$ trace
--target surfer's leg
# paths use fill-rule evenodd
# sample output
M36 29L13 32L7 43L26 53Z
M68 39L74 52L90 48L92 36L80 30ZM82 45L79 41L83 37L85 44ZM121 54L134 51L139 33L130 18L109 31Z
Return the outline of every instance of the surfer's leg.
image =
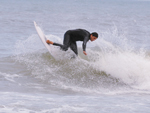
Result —
M45 41L48 43L46 44L52 44L53 45L62 47L64 45L57 43L53 42L49 40Z
M70 45L64 45L57 43L53 42L53 44L51 45L58 46L62 49L60 50L67 51L69 46ZM49 44L49 43L48 42L48 44Z
M68 46L57 43L53 43L53 45L58 46L59 46L61 50L66 51L68 50Z
M78 55L77 45L76 42L72 42L70 45L71 50L77 55Z
M68 49L70 45L70 36L67 31L64 35L63 45L62 49L64 50L68 50Z
M70 36L67 31L64 35L63 45L58 43L57 43L47 40L47 43L50 44L57 46L58 46L62 49L60 50L67 51L70 45Z
M66 32L64 35L63 45L56 43L52 44L54 45L62 47L61 48L61 50L66 51L67 51L70 45L70 35Z
M55 43L54 41L53 45L61 47L64 45L57 43Z

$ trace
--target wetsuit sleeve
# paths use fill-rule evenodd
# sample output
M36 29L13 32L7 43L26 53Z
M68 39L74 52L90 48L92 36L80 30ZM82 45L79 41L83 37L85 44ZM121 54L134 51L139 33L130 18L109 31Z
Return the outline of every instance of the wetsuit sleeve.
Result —
M86 37L83 42L82 47L83 47L83 51L86 51L86 44L89 39L87 38L89 37Z

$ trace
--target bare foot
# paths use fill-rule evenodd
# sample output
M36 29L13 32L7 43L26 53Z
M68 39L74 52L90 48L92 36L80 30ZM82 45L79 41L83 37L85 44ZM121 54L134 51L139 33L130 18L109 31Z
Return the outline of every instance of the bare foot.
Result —
M49 40L45 41L48 43L46 44L53 44L53 42Z

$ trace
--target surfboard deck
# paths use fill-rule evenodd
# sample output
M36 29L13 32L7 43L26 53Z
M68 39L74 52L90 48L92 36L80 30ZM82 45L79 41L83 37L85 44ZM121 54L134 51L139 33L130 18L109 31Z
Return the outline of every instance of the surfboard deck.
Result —
M53 57L51 54L51 50L50 45L46 43L47 39L42 30L37 24L34 20L34 25L37 32L40 38L44 45L47 49L52 57Z

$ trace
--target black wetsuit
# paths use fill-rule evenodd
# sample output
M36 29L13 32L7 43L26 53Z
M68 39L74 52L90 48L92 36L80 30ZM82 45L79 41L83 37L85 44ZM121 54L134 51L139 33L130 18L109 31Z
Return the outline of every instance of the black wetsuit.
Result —
M89 42L90 37L90 33L87 31L83 29L77 29L73 30L69 30L64 34L64 38L63 45L62 44L54 43L53 44L53 45L60 46L62 50L66 51L66 49L67 51L70 46L71 50L73 50L76 55L78 55L78 53L76 41L83 41L83 46L82 44L83 50L84 51L86 51L86 44L88 40Z

